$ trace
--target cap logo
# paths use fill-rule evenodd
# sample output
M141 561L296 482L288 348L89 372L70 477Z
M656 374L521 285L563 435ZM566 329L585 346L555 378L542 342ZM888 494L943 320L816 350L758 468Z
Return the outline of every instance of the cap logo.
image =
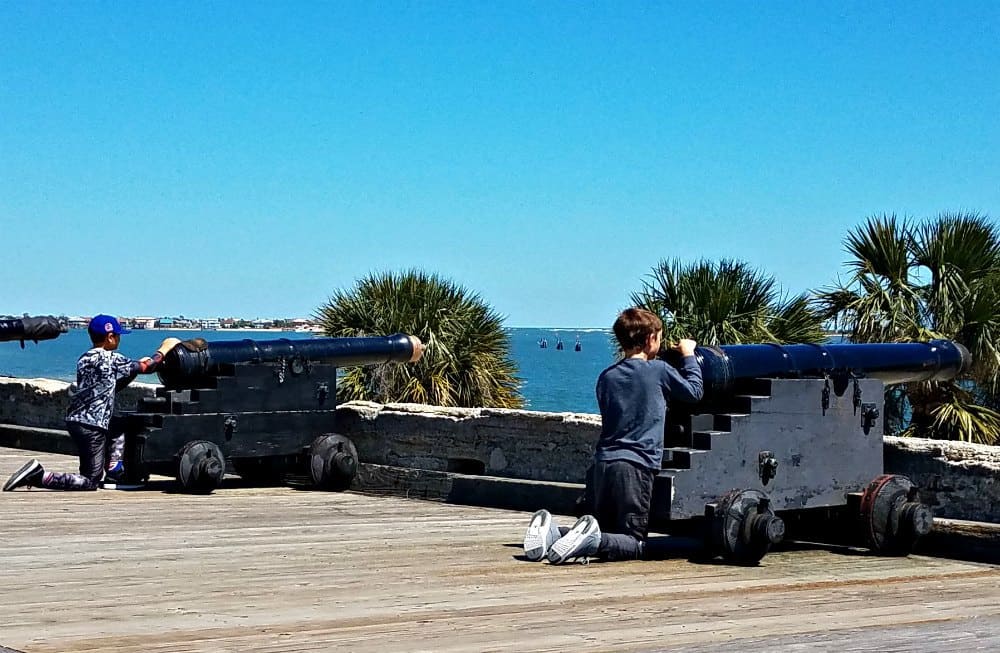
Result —
M105 324L105 331L109 333L113 331L114 330L113 326L110 322Z

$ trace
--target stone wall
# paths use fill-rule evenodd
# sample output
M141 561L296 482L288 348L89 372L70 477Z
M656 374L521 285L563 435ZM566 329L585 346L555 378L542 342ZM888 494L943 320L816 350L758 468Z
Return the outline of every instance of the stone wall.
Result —
M55 429L64 429L63 419L68 405L67 382L45 379L25 379L6 377L0 377L0 423ZM153 396L156 385L135 382L117 395L117 405L124 409L134 409L140 396Z
M492 409L451 409L409 404L382 405L366 402L351 402L337 407L336 430L350 437L358 447L360 459L366 463L440 471L565 483L582 483L601 426L597 415ZM885 471L907 476L922 489L922 499L934 507L935 516L1000 523L1000 448L953 442L885 437ZM0 423L60 430L67 400L65 382L35 379L31 380L0 377ZM139 396L153 394L155 385L135 384L119 396L123 407L132 407Z
M361 461L378 464L536 480L578 483L582 481L600 431L600 419L597 415L480 408L474 409L445 408L413 404L379 404L367 402L351 402L337 407L337 430L355 441Z
M886 471L905 475L919 487L922 501L932 506L936 516L1000 523L1000 447L957 442L909 438L886 437L884 449Z

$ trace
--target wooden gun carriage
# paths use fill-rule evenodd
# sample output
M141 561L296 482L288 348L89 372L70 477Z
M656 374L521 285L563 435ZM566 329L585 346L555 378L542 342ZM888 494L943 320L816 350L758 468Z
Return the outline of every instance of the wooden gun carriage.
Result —
M833 534L855 540L882 554L901 554L910 551L916 540L930 530L933 516L908 478L883 472L883 407L885 384L952 379L970 366L969 352L959 344L939 339L928 343L797 345L738 345L697 348L696 354L704 375L705 397L696 404L672 403L668 417L662 468L655 480L651 511L651 528L665 532L690 533L694 524L707 539L711 553L742 563L755 563L791 529L797 539Z
M335 432L337 368L343 366L416 361L423 352L419 339L403 334L382 337L252 340L207 342L199 339L175 346L165 357L158 372L162 385L155 397L142 399L135 411L123 413L116 429L125 433L124 482L142 482L152 474L176 477L182 491L207 494L219 486L228 470L256 483L277 483L290 474L307 476L315 487L326 489L347 489L357 470L357 449L349 439Z

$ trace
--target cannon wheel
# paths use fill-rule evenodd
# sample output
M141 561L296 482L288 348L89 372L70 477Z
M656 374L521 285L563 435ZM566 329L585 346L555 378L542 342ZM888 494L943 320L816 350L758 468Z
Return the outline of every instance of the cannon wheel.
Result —
M178 455L178 468L177 479L183 492L195 494L209 494L220 486L226 471L226 462L223 454L217 445L211 442L199 440L190 442L184 445Z
M906 555L911 552L917 540L932 529L933 515L929 507L919 501L918 490L906 476L886 474L875 478L866 488L862 496L859 511L866 544L872 551L884 555Z
M729 562L744 565L755 565L767 554L772 544L780 542L784 534L784 522L770 509L770 501L764 493L756 490L736 490L729 492L719 499L717 503L706 506L706 516L708 520L707 547L711 556L721 556Z
M341 491L348 489L357 472L357 451L355 446L349 438L335 433L320 435L313 442L310 448L309 461L310 473L314 486L320 489Z

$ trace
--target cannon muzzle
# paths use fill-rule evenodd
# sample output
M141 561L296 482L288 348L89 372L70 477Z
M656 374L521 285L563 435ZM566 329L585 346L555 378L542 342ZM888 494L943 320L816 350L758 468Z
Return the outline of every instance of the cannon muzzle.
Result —
M7 319L0 319L0 341L21 341L22 348L25 340L37 341L53 339L68 331L67 325L56 317L50 316L38 316Z
M729 345L696 348L696 356L702 369L706 398L718 396L731 390L738 381L764 377L794 378L827 377L845 379L852 376L881 379L886 385L910 382L950 380L971 367L971 357L964 345L948 340L934 340L924 343L796 344L789 345L767 344Z
M285 361L304 364L314 362L328 363L339 367L394 362L414 362L420 358L423 350L419 338L400 333L389 336L344 338L280 339L261 341L251 340L205 342L199 347L175 346L165 357L158 371L159 380L169 389L193 388L201 387L214 377L229 375L236 364Z

